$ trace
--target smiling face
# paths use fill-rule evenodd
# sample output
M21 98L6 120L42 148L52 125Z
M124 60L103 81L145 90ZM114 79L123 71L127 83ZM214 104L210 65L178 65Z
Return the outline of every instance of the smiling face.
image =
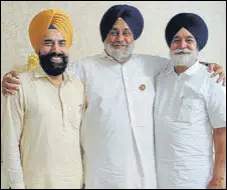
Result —
M46 34L43 39L42 43L39 50L39 54L40 64L45 72L49 75L53 76L57 76L62 74L65 70L68 62L68 50L67 46L66 41L61 33L56 29L48 29L47 33Z
M105 49L108 54L119 62L123 62L127 60L130 56L132 53L134 46L134 39L133 34L131 30L127 24L123 19L119 18L116 22L113 27L109 32L105 41L104 40Z
M185 28L181 28L173 38L170 48L170 53L171 59L174 65L177 66L184 66L188 67L195 63L195 62L197 59L198 54L198 50L196 40L192 34L187 30Z

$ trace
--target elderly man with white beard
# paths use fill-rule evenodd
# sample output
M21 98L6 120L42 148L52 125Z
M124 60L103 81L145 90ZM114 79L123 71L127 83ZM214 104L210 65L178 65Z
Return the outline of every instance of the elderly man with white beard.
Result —
M155 144L157 167L158 188L167 189L177 189L182 188L193 189L197 188L202 189L211 188L219 189L225 187L226 163L226 90L223 86L216 84L215 79L211 79L206 67L198 63L198 53L206 44L208 37L208 30L206 24L200 16L192 13L180 13L173 17L169 22L166 28L166 41L170 48L171 61L172 65L157 77L155 105L154 113L155 119Z
M132 54L135 41L139 38L143 30L144 23L143 18L140 12L137 8L127 5L115 5L106 11L100 23L100 29L102 40L104 43L104 50L103 54L86 58L80 61L75 61L72 65L72 72L84 82L87 100L87 107L82 121L81 130L81 143L84 155L83 159L86 188L117 189L140 188L138 189L156 188L156 175L154 151L153 110L155 92L155 88L154 84L156 75L167 67L169 60L159 57L144 55Z

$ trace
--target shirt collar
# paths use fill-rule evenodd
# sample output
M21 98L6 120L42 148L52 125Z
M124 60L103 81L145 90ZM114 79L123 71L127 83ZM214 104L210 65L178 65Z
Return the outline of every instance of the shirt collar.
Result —
M194 75L200 68L200 64L199 61L197 61L185 71L184 74L190 76Z
M200 68L200 64L199 61L196 61L193 65L188 68L185 72L181 73L181 75L185 75L190 76L194 75ZM175 75L176 74L174 66L171 62L169 63L173 65L172 66L167 68L167 72L166 70L167 73L171 73Z
M45 72L42 68L40 64L38 64L33 71L34 72L34 76L36 79L41 78L47 78L48 76L47 72L46 74ZM63 74L64 82L71 81L73 80L73 76L68 73L65 71Z

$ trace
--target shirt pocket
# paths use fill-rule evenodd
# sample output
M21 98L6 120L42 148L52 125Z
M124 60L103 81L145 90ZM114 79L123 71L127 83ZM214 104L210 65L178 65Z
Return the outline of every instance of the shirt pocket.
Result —
M204 103L202 99L198 97L183 97L182 96L181 101L178 114L177 115L177 119L178 121L191 122L195 122L200 117L203 112L204 114Z

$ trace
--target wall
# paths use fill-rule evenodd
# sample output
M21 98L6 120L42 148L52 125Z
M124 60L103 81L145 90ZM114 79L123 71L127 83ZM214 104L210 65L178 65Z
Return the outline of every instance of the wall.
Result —
M207 24L209 29L209 39L207 45L200 53L200 58L204 61L215 62L221 64L226 68L226 1L170 1L115 1L74 1L70 2L56 1L37 1L33 2L29 1L1 1L1 80L4 73L10 71L13 66L26 64L27 57L32 51L32 50L28 37L27 29L32 17L40 11L46 8L58 8L67 12L71 18L75 28L75 37L70 52L70 60L80 59L86 56L99 53L103 50L103 46L99 31L99 23L102 16L109 7L115 4L128 4L136 6L143 14L145 22L145 26L141 38L137 40L136 45L135 52L164 56L168 57L168 49L164 37L164 31L167 23L171 17L180 12L193 12L198 14L203 17ZM6 181L2 177L2 182Z

